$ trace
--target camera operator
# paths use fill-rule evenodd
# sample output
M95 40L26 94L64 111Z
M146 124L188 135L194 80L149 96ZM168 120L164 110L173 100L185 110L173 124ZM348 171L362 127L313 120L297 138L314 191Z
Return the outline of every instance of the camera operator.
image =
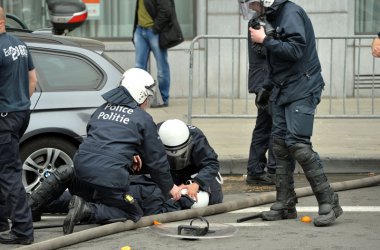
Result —
M257 106L257 115L255 127L252 133L252 137L247 168L247 176L246 181L248 184L259 185L275 185L275 173L276 163L272 148L271 138L272 122L270 103L266 106ZM248 50L249 64L248 87L249 93L253 93L257 96L265 81L268 74L268 70L265 47L259 43L251 42L249 30L248 32ZM266 22L263 8L259 0L240 0L240 7L241 13L244 19L249 20L248 24L248 28L260 29L262 25L266 31L266 34L274 35L274 30L270 24ZM268 158L265 156L268 151ZM294 165L294 160L292 164Z
M293 175L293 170L288 160L289 155L299 162L309 182L319 204L319 216L313 220L315 226L327 226L334 222L343 212L339 202L338 196L332 189L323 170L323 166L318 154L313 150L311 139L313 127L315 109L320 101L324 83L321 73L321 65L317 54L315 37L312 24L306 13L301 7L290 1L284 0L261 0L260 4L264 7L266 17L269 23L276 25L276 36L268 36L262 27L258 30L249 27L252 41L261 44L266 48L269 70L268 80L258 94L257 99L258 106L267 105L269 98L269 91L272 91L270 98L272 102L273 118L273 148L277 163L276 174L276 201L271 207L270 211L263 212L262 216L264 220L270 220L293 219L297 217L296 205L297 199L291 179Z

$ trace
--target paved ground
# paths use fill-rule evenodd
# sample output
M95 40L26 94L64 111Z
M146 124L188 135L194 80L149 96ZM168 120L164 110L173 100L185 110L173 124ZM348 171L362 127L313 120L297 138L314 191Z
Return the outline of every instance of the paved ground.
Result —
M211 227L220 224L233 226L238 231L232 237L210 240L203 240L193 241L167 237L154 233L151 227L141 227L136 229L108 235L103 237L110 228L104 228L99 231L98 238L91 238L87 241L80 242L76 240L82 239L86 229L100 229L94 225L83 225L75 227L74 234L63 237L61 225L64 217L60 215L44 215L41 222L35 223L35 226L40 227L46 225L59 225L59 227L35 229L35 243L42 243L44 247L38 244L28 246L21 249L55 249L45 242L57 241L70 242L74 240L77 244L67 246L61 249L78 249L82 250L91 249L108 249L119 250L123 246L130 246L133 250L138 249L213 249L298 249L377 249L380 242L377 231L380 225L380 200L378 199L379 185L375 186L339 192L340 202L344 209L344 213L333 226L326 228L317 228L310 224L300 222L300 218L305 215L315 218L317 214L317 204L314 196L300 197L297 207L299 213L297 219L284 221L266 222L259 219L251 220L241 223L236 223L236 220L264 210L268 210L270 204L262 203L258 206L235 210L225 213L206 216L210 223ZM224 185L225 196L224 203L239 202L246 199L254 199L260 196L272 193L273 187L268 187L259 189L245 184L244 180L240 177L234 176L228 176ZM328 174L331 183L343 182L348 180L361 179L368 176L361 174ZM298 173L295 177L296 189L308 186L305 177ZM23 246L0 244L0 250L16 249ZM188 224L190 220L186 219L172 222L179 224Z
M178 249L180 245L186 249L330 249L376 249L379 243L379 239L373 232L377 230L380 223L380 206L378 196L379 186L368 189L364 189L353 192L344 192L342 196L344 206L365 206L363 213L346 213L337 225L328 229L318 229L300 224L298 220L266 224L258 222L253 222L248 225L238 225L240 234L233 238L216 241L199 241L195 242L158 237L146 228L130 231L93 240L65 248L66 249L118 249L122 246L129 245L134 249ZM328 174L330 182L336 182L367 177L380 172L380 119L316 119L313 139L315 151L318 151L325 164L325 169ZM224 118L210 119L202 119L198 118L192 120L192 124L201 128L219 156L225 181L224 187L225 201L236 200L274 190L273 186L258 187L247 185L244 180L247 159L252 130L254 125L254 119L228 119ZM156 122L172 118L177 118L187 122L187 99L172 99L169 107L165 108L148 110ZM36 242L42 241L62 236L62 228L36 230ZM229 213L213 216L211 220L218 223L235 222L238 217L248 216L243 212L234 216ZM297 188L309 185L298 166L295 177ZM46 216L43 223L52 224L61 224L63 216L53 217ZM316 207L315 197L310 197L302 205ZM12 246L0 245L0 250L13 249L21 246ZM78 231L88 228L90 226L79 226ZM202 103L195 103L197 108L202 108ZM322 105L321 109L329 109ZM252 110L247 113L252 115ZM302 239L307 239L303 244Z

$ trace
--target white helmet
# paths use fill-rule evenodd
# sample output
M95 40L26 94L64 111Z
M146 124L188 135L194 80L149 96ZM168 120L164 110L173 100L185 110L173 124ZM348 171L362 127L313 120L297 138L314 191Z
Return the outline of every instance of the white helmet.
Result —
M271 7L275 0L261 0L262 5L267 8L267 7Z
M191 208L199 208L208 206L209 202L209 193L208 193L204 191L199 191L197 194L197 202L194 203Z
M162 123L160 127L158 132L161 139L167 151L168 155L173 156L181 155L187 148L189 142L190 136L189 128L183 121L176 119L169 119Z
M121 85L126 88L133 98L138 104L142 104L149 96L153 96L154 92L153 87L155 86L155 82L152 76L146 71L142 69L138 68L132 68L125 71L122 77Z
M209 193L208 193L204 191L200 190L197 194L197 201L190 207L193 208L200 208L208 206L209 202ZM181 192L181 194L186 195L188 190L186 189L182 189Z

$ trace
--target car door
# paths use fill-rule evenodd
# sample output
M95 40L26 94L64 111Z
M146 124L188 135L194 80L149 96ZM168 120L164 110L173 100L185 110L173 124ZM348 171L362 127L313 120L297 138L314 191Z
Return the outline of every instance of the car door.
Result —
M33 192L45 178L62 165L72 165L75 152L82 139L86 134L86 125L93 111L104 102L101 94L115 87L117 83L114 78L120 79L121 73L114 69L109 71L110 65L99 65L102 61L101 56L91 51L82 51L87 53L80 53L78 48L62 46L55 49L31 47L31 52L36 68L38 79L38 89L35 96L30 122L27 130L23 137L20 151L23 162L23 183L28 193ZM92 54L97 60L90 58L88 54ZM112 78L113 82L106 82Z

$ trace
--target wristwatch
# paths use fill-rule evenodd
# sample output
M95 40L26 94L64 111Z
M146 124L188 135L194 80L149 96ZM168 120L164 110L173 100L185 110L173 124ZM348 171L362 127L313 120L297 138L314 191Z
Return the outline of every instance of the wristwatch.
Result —
M376 35L378 35L378 38L380 38L380 32Z

